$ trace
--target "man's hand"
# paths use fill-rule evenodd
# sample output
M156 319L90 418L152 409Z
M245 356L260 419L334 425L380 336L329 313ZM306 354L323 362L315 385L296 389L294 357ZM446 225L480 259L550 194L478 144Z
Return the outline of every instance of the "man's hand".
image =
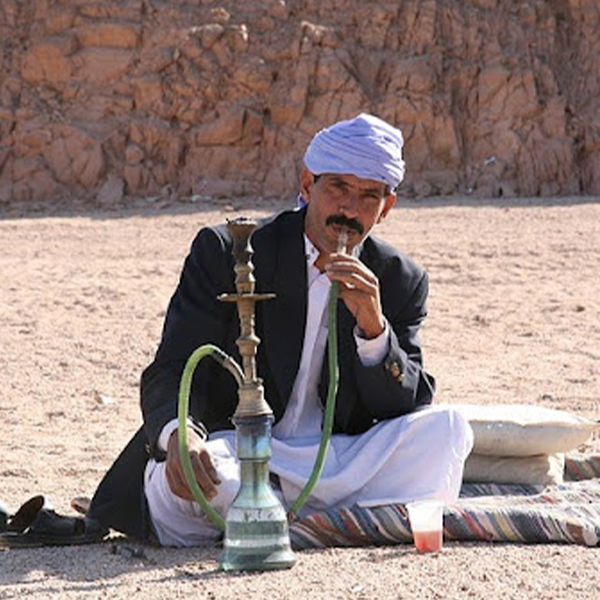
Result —
M339 282L339 296L343 301L356 320L361 336L367 339L372 339L380 335L385 330L385 323L381 307L380 299L379 282L376 276L356 257L344 254L331 254L325 266L325 270L330 280Z
M195 478L208 501L212 500L217 494L217 486L221 483L209 452L204 442L196 432L188 427L188 444L189 454L194 472ZM165 473L171 490L174 494L186 500L193 500L192 494L188 486L180 459L178 431L174 431L168 441Z

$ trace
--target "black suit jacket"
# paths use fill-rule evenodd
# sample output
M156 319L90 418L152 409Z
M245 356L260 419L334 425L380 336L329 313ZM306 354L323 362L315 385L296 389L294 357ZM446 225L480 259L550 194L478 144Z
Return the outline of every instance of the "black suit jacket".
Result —
M110 527L139 538L147 537L149 530L143 487L143 471L149 455L157 456L156 443L164 424L177 417L177 401L181 373L190 354L199 346L208 343L217 345L241 364L235 341L240 336L236 305L217 300L220 294L235 292L231 236L224 225L201 230L194 241L184 266L178 287L169 305L161 342L154 361L142 374L141 397L144 425L133 438L102 481L93 499L90 515ZM340 375L333 432L352 434L363 432L380 420L398 417L431 402L434 390L434 379L424 372L418 330L425 316L428 281L426 273L405 255L372 235L363 241L359 257L379 279L383 312L391 327L390 350L381 365L364 367L358 356L353 333L355 321L341 300L338 307L338 356ZM266 398L273 410L276 422L283 416L300 361L306 319L307 291L305 248L303 236L305 210L284 212L263 222L252 236L257 292L273 292L277 297L256 304L256 331L261 341L258 350L258 373L264 383ZM199 364L194 376L190 401L190 416L211 431L232 428L231 417L238 403L236 383L232 376L215 362L208 358ZM327 361L325 360L318 392L325 401L328 382Z

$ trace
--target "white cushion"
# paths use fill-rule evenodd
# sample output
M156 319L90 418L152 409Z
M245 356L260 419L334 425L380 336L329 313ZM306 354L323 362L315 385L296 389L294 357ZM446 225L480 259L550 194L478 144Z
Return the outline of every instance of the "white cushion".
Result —
M523 404L497 405L465 405L453 405L469 422L474 432L474 442L473 453L483 455L507 457L546 455L569 451L578 447L588 439L592 432L600 427L600 423L565 411Z
M563 482L564 466L564 454L559 454L518 457L502 457L471 454L466 460L463 478L463 482L478 483L548 485L559 484Z

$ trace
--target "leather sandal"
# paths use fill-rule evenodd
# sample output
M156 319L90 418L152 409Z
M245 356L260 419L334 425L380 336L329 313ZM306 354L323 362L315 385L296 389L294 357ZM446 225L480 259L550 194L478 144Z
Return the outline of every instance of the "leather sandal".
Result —
M31 498L24 503L13 516L3 504L0 508L0 532L3 533L7 532L22 533L25 529L31 525L44 505L45 501L43 496L39 495Z
M0 532L2 532L6 531L7 526L10 515L8 509L4 504L0 503Z
M0 533L0 547L6 548L75 545L101 542L110 532L96 520L85 517L79 517L63 516L48 508L43 508L44 502L43 496L36 496L25 503L13 516L8 518L5 530Z

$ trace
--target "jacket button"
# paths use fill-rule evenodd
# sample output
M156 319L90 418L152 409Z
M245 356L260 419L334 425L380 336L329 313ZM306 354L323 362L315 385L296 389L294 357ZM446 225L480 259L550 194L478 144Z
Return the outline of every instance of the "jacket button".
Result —
M388 367L389 371L393 378L400 382L403 380L404 375L401 371L400 367L397 362L393 361Z

